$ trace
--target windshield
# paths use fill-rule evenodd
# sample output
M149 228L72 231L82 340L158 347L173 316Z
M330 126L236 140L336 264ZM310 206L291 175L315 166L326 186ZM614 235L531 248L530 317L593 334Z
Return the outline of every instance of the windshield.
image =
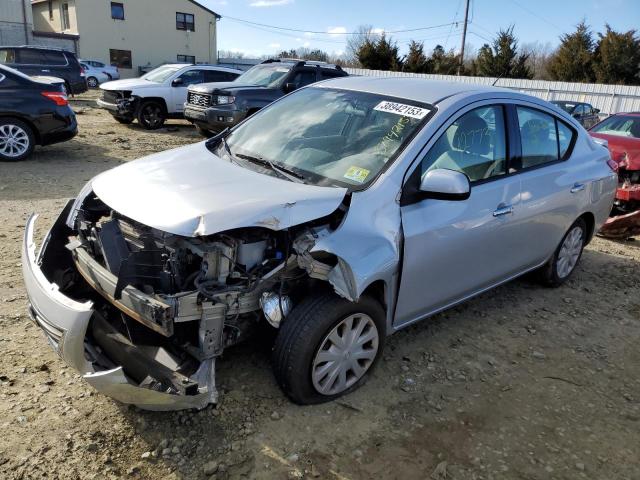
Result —
M271 63L266 65L258 65L253 67L238 77L235 81L239 83L246 84L269 87L273 87L277 85L286 74L290 71L290 67L286 66L275 66Z
M162 83L168 79L172 75L180 69L179 67L165 66L161 66L149 72L140 78L153 82L158 83Z
M409 100L402 100L369 93L313 87L302 89L280 100L256 114L233 131L227 138L228 151L222 141L217 147L216 154L221 157L228 157L231 150L233 156L232 160L245 159L242 164L248 166L246 159L257 159L286 169L294 173L306 183L318 185L363 188L371 182L388 162L392 161L417 130L432 108Z
M551 102L553 103L560 108L566 112L571 114L575 108L576 107L576 103L562 102Z
M596 133L634 138L640 138L640 117L617 115L616 116L612 116L604 120L592 128L591 131Z

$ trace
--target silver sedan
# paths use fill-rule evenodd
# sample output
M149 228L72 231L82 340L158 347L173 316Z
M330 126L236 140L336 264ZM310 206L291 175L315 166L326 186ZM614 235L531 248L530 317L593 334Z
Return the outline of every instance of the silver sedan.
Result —
M23 270L33 318L65 361L80 371L89 384L120 401L151 409L199 408L216 401L215 363L226 348L239 342L261 323L278 330L272 356L276 381L293 401L303 404L329 401L360 386L380 357L387 335L530 271L536 271L544 285L559 286L573 274L585 246L609 215L617 182L607 149L593 141L575 120L543 100L506 90L417 79L348 77L315 84L280 99L231 130L203 142L124 164L91 180L59 216L38 256L32 239L35 217L28 222L23 249Z

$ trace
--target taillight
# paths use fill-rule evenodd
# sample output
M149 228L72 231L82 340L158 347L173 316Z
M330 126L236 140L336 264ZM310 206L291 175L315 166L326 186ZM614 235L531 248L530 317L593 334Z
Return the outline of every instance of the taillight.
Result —
M56 103L57 106L64 106L68 105L68 98L65 92L41 92L42 95L50 100L51 100Z
M610 158L607 161L608 166L612 169L613 172L617 173L619 169L619 165L615 161Z

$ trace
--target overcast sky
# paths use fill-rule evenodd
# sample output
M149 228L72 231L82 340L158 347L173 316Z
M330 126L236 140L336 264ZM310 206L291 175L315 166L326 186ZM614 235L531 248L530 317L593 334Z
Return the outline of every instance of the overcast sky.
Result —
M389 33L404 53L410 39L424 41L427 51L437 44L458 50L460 45L465 0L214 0L198 0L224 17L218 24L218 49L242 51L247 56L259 56L302 46L316 48L339 54L345 50L346 38L345 32L354 32L359 25L367 24L388 32L434 26L438 27L413 32ZM602 31L607 22L616 30L640 29L640 0L471 0L470 19L467 42L478 48L495 34L499 28L514 25L516 34L522 43L539 42L557 45L559 35L572 30L583 17L595 31ZM229 17L265 24L324 33L293 32L246 24ZM447 25L459 21L457 25Z

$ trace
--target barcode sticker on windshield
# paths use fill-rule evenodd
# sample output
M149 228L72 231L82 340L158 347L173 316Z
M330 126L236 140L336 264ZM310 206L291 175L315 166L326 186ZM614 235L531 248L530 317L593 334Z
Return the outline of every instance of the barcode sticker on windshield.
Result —
M382 101L373 109L375 110L419 119L423 118L431 111L428 109L414 106L395 102L386 101Z

